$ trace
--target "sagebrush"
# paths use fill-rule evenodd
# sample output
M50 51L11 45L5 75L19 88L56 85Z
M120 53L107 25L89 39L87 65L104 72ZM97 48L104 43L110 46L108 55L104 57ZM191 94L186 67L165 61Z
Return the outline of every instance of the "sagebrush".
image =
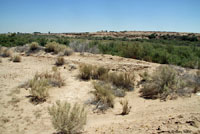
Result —
M74 134L80 132L80 131L86 123L87 118L87 114L85 109L82 105L82 107L76 103L72 107L71 104L67 102L63 102L57 101L53 106L48 108L48 111L51 117L51 120L54 127L59 133L66 134Z

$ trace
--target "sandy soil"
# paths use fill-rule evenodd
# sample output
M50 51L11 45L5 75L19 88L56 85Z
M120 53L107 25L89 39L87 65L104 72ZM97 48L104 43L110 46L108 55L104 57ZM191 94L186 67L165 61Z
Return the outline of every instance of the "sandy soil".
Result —
M57 100L66 100L71 103L77 102L81 104L84 104L88 111L88 116L87 123L82 132L86 134L155 134L160 133L164 134L173 133L173 134L180 133L187 133L200 134L200 96L195 95L195 94L190 97L180 98L176 100L170 100L162 102L159 100L146 100L140 97L138 93L140 86L136 86L133 92L128 92L125 98L129 101L130 106L132 107L131 112L125 116L118 115L122 112L122 108L119 102L122 98L115 98L115 107L106 111L105 113L97 113L92 110L94 106L89 105L85 105L85 103L93 97L89 92L93 90L92 81L82 81L77 78L78 73L78 66L80 63L84 63L108 67L109 68L114 71L121 71L135 73L138 81L140 79L138 74L146 70L150 72L154 70L159 64L150 63L136 60L107 55L95 55L87 53L83 55L76 53L73 55L65 58L66 64L58 69L64 78L66 85L60 88L54 88L50 89L50 96L46 102L41 104L35 105L30 102L28 96L30 91L17 87L19 86L28 80L33 78L34 74L38 72L50 71L54 65L56 56L50 54L41 53L29 56L22 56L22 62L18 63L13 63L7 58L3 58L0 64L0 134L51 134L55 132L50 120L47 109L50 106Z

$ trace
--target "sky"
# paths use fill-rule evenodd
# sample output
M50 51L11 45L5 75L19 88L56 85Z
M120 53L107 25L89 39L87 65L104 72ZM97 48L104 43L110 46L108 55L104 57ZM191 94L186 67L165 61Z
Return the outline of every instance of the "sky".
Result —
M28 33L37 32L41 32L45 33L49 32L53 33L74 32L94 32L103 30L114 31L158 31L191 32L200 33L200 0L0 0L0 33L15 32L24 32Z

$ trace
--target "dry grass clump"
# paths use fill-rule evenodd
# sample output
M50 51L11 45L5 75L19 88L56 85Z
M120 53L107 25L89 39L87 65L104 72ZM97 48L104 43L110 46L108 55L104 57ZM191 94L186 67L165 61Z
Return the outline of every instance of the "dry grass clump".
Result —
M95 91L90 92L95 96L95 100L94 101L96 105L96 109L97 108L103 111L109 108L109 107L113 108L114 106L114 95L113 95L111 90L110 87L104 84L104 86L102 83L98 83L94 82L93 84L95 89Z
M80 74L79 75L80 78L84 80L89 80L90 79L92 75L92 71L93 67L92 65L81 64L79 70Z
M103 67L92 66L92 65L81 64L80 67L79 72L80 70L80 75L79 75L81 79L85 80L94 79L98 79L103 80L104 78L103 79L104 75L105 75L107 74L109 70Z
M13 53L10 49L6 48L1 48L1 56L4 57L11 57Z
M53 106L48 108L48 111L51 117L51 120L54 127L60 134L74 134L79 132L83 127L86 123L87 118L87 114L84 108L85 107L82 107L76 103L73 107L70 106L72 105L67 102L60 103L62 102L58 101L57 101Z
M48 42L45 46L45 51L48 52L52 52L56 54L58 54L59 52L63 52L68 49L67 48L65 45L60 44L56 42Z
M10 60L14 62L21 62L21 56L20 55L16 55L12 57L11 58Z
M165 100L168 96L174 94L181 88L182 84L178 76L178 73L172 67L168 66L160 66L151 77L151 79L146 82L143 87L140 91L142 97L149 99L155 99L160 98L161 100Z
M65 85L63 78L61 76L60 72L56 71L55 71L52 73L47 72L43 73L36 73L33 79L31 80L30 80L20 87L22 87L28 89L30 89L30 93L32 98L31 100L32 102L36 102L36 104L46 101L46 100L48 96L48 89L51 87L60 87Z
M121 116L122 115L128 115L131 109L131 106L128 105L128 100L124 100L122 101L121 99L120 104L121 104L123 109L122 110Z
M72 55L74 51L70 48L68 47L66 47L64 51L64 55L67 56L68 56Z
M131 74L125 73L120 73L118 74L115 72L111 73L108 75L108 80L114 85L121 88L125 89L129 91L133 90L133 89L134 83L133 85L134 76L129 75Z
M46 98L49 96L48 91L49 85L48 80L44 78L40 79L36 78L38 77L33 77L35 78L31 80L27 83L30 85L27 85L31 88L30 93L32 97L31 101L34 102L38 103L46 101Z
M58 57L55 64L58 66L61 66L65 64L65 61L63 57Z
M30 51L34 51L38 49L39 49L39 44L36 42L32 42L29 47L30 47L29 50Z

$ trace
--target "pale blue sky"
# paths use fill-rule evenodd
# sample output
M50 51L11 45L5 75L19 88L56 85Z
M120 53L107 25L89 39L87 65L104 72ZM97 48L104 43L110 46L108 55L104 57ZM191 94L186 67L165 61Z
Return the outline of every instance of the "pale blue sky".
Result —
M143 31L166 31L189 32L196 32L200 33L200 0L0 0L0 33L15 32L32 32L36 31L43 32L93 32L101 30L116 31L130 30Z

